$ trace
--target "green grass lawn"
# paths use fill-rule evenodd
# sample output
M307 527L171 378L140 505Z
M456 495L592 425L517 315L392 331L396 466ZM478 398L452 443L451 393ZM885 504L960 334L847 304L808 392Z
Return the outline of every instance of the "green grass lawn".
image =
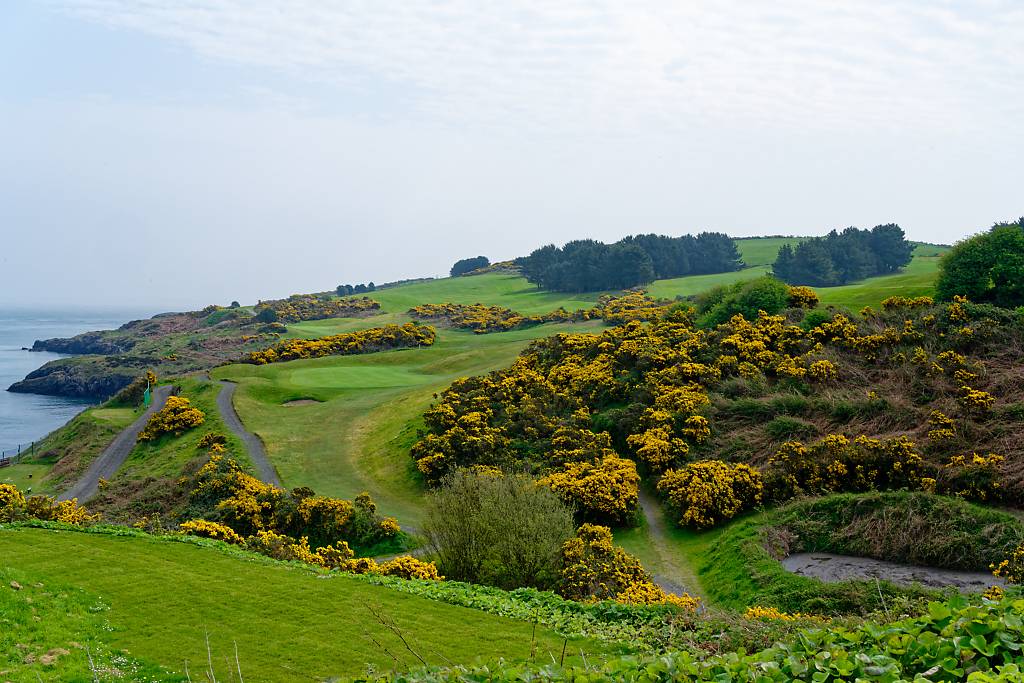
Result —
M748 267L772 265L776 259L780 248L785 245L795 246L808 238L802 237L768 237L764 238L744 238L735 240L743 261Z
M262 366L234 365L215 369L213 376L237 381L236 407L247 427L261 437L286 486L308 486L323 494L348 498L369 490L384 514L397 516L402 523L415 525L419 519L423 490L408 452L415 439L422 412L432 403L434 393L445 389L454 379L506 367L531 340L561 332L594 332L603 326L593 321L579 324L551 324L506 332L478 335L469 332L446 329L439 330L437 342L431 347L362 355L302 360ZM297 399L313 399L316 404L284 405Z
M235 644L246 681L305 681L357 676L369 665L388 671L396 664L381 646L409 665L417 662L393 633L381 626L369 608L394 621L420 654L431 664L462 663L493 659L526 660L530 654L533 625L374 586L342 574L323 575L297 566L233 556L219 550L158 539L36 529L0 529L0 570L13 570L39 582L67 584L90 593L110 628L104 642L129 654L180 671L187 659L193 680L205 679L207 633L218 680L228 680L228 660L233 668ZM536 636L537 655L547 661L549 652L560 655L563 638L540 626ZM587 652L588 659L596 660L611 647L588 639L570 642L569 653Z
M938 271L939 256L924 256L916 254L910 264L900 273L872 278L856 283L834 287L815 288L824 306L844 307L855 313L867 306L878 308L883 299L893 296L915 297L933 295ZM918 247L918 251L934 251L934 248Z

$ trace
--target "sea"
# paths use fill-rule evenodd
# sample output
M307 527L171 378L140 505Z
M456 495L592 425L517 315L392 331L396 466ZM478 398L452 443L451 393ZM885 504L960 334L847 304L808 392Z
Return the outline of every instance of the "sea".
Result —
M94 402L87 400L7 392L7 388L47 362L65 355L45 352L29 352L23 348L30 348L35 340L71 336L91 330L114 329L131 320L150 317L154 313L135 310L88 310L66 311L38 310L0 310L0 450L6 454L17 451L19 445L24 446L40 439L65 423Z

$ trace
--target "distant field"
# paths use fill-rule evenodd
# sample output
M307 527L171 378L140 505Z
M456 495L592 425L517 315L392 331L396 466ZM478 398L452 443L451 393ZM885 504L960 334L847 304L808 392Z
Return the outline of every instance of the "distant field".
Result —
M348 498L369 490L385 514L397 516L401 522L414 525L418 522L423 491L408 451L415 440L421 414L433 400L432 395L446 388L454 379L506 367L531 340L561 332L598 331L602 326L596 321L578 324L551 324L507 332L478 335L463 331L441 329L433 347L355 356L322 358L262 366L234 365L214 370L213 377L237 380L236 407L246 425L265 441L269 455L287 486L309 486L320 493ZM296 399L314 399L318 404L284 405Z
M815 288L821 300L822 305L844 307L855 313L866 306L878 307L882 300L891 296L899 296L912 297L933 295L940 257L948 248L931 245L920 245L915 249L913 261L900 273L872 278L858 283L834 287Z
M808 238L800 237L768 237L766 238L744 238L735 240L743 262L749 267L768 265L773 264L777 257L779 249L784 245L795 246Z
M230 556L218 550L156 539L30 529L0 530L0 556L2 564L32 577L33 582L69 584L95 596L111 629L105 644L181 672L187 659L193 680L203 680L207 657L205 638L208 633L217 680L229 681L228 662L233 669L235 643L244 678L253 681L308 681L360 676L369 664L386 671L395 665L391 657L371 641L371 637L406 661L416 663L395 636L379 624L367 608L372 607L395 622L422 656L431 664L499 659L522 660L529 659L533 625L374 586L341 574L323 575L298 567ZM562 651L562 638L544 627L537 628L537 654L545 659ZM569 653L577 663L580 650L598 658L609 646L592 641L571 641Z

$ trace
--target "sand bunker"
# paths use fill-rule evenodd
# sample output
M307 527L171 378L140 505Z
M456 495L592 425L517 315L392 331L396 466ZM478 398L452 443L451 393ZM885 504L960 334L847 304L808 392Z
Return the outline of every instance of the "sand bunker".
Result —
M281 405L290 407L308 405L314 405L322 402L312 399L296 399L284 403Z
M798 553L785 558L782 563L786 569L796 574L810 577L826 582L836 582L853 579L866 580L887 580L897 584L906 585L918 584L930 588L956 587L960 592L981 592L993 585L1006 585L1003 580L983 571L966 571L914 566L865 558L822 553Z

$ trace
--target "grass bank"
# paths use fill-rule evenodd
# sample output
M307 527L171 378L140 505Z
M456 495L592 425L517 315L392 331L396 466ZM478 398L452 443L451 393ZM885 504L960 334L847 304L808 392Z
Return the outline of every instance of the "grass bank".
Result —
M381 624L374 613L394 622L415 650L430 664L465 663L494 659L527 660L533 647L542 658L560 653L564 639L545 627L537 628L534 644L534 625L407 594L341 574L326 574L257 557L240 557L211 548L153 538L26 528L0 529L0 570L13 570L44 584L65 584L89 594L107 623L106 645L181 672L187 659L193 676L206 665L208 633L218 679L228 680L227 665L233 665L235 643L246 680L301 681L357 676L371 666L379 672L393 669L397 661L415 666L419 660L405 648L395 632ZM581 649L593 661L615 648L604 643L582 639L569 642L569 651L578 662Z

